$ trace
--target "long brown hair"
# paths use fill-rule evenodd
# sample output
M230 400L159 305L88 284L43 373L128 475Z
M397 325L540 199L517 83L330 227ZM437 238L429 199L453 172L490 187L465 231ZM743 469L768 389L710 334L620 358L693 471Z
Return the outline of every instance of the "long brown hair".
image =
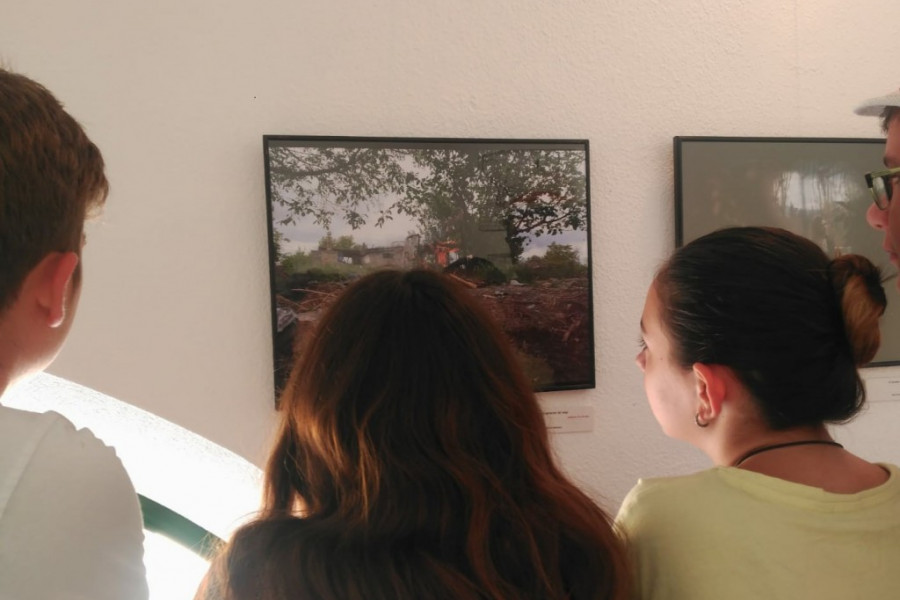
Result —
M257 520L239 530L212 572L210 595L237 600L302 598L365 599L475 598L484 599L598 599L625 598L628 578L624 552L607 515L561 473L554 463L541 410L502 333L471 296L446 277L426 270L377 272L354 283L323 316L298 359L282 399L283 423L267 467L264 509Z

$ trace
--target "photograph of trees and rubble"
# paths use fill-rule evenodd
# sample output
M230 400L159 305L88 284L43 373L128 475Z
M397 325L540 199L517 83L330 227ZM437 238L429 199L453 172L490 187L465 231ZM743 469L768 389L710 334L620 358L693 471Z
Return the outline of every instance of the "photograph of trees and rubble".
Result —
M286 380L293 353L325 307L355 278L377 269L425 267L448 273L480 299L505 330L536 390L574 389L594 386L593 333L591 297L587 142L389 139L265 136L266 172L270 228L276 383L277 394Z

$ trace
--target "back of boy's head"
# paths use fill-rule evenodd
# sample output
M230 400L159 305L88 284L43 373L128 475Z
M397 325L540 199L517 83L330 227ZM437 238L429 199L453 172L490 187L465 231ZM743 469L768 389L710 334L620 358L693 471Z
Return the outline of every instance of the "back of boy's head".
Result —
M0 68L0 315L14 302L27 275L49 252L80 252L84 222L89 212L103 205L108 191L102 155L78 124L46 88L24 76Z

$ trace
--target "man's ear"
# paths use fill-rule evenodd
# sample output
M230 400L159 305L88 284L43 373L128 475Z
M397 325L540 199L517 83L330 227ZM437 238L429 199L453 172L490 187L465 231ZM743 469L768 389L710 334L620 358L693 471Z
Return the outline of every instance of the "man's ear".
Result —
M52 328L59 327L64 321L68 307L67 303L71 297L69 290L73 282L73 277L79 261L78 255L74 252L53 252L44 257L31 273L36 277L36 298L38 306L48 326Z
M728 367L721 365L695 363L692 367L696 384L696 389L699 403L698 414L704 421L710 421L716 418L721 412L723 403L727 398L730 390L731 380L731 372Z

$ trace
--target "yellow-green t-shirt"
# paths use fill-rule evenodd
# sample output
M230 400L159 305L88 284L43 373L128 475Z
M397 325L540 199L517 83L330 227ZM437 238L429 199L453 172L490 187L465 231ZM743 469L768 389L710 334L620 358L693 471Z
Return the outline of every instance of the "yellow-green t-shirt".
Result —
M837 494L736 468L720 467L681 477L642 480L628 493L616 519L630 546L636 567L637 598L657 600L828 599L900 599L900 469L892 465L882 465L891 472L888 480L880 486L856 494Z

